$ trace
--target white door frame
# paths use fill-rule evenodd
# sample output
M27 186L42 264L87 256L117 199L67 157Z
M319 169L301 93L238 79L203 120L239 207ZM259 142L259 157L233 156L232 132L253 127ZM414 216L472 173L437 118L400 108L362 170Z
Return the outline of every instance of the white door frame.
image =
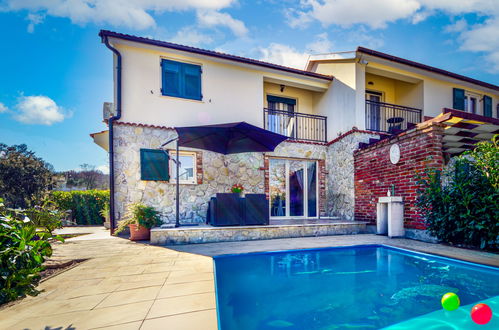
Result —
M286 181L285 180L286 188L286 202L285 206L286 214L285 216L271 216L271 212L272 206L270 193L269 195L269 215L271 219L304 219L302 218L311 219L317 219L319 216L319 172L319 167L318 160L308 159L286 158L273 157L269 159L269 171L270 173L271 159L277 159L284 160ZM302 216L290 216L290 192L289 177L290 161L298 161L302 163L304 172L303 181L304 182L303 199L304 204ZM316 217L308 217L308 184L306 187L305 185L308 181L308 173L307 162L314 162L316 165L316 169L315 173L316 179ZM270 189L270 174L269 176L269 191Z

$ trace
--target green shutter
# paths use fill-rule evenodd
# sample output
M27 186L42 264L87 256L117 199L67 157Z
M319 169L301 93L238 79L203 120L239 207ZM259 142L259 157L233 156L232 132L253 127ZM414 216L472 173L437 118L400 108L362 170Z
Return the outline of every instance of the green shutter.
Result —
M483 112L484 116L488 117L492 117L492 98L488 96L484 96L483 101Z
M140 152L141 174L141 179L144 180L165 181L169 181L169 157L167 152L162 150L150 149L141 149Z
M163 59L161 63L162 69L162 94L168 96L181 97L181 67L180 63L168 60Z
M190 99L201 100L201 67L198 65L186 64L185 62L183 65L183 82L184 92L183 96Z
M462 89L454 88L453 91L453 108L459 110L465 110L465 91Z
M202 100L201 87L201 66L192 64L185 63L163 59L161 62L162 74L162 94L164 95L183 98L198 100Z

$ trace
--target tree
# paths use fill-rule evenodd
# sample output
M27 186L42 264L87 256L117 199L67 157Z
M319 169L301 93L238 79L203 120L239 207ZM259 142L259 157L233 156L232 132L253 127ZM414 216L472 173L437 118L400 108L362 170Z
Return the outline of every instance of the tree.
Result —
M69 187L77 187L80 189L84 189L88 190L93 189L107 189L107 184L108 176L104 174L100 171L96 169L94 165L86 164L82 164L80 167L81 171L74 171L74 170L63 172L65 176L66 180L66 185Z
M32 206L35 201L39 200L48 189L50 189L53 183L53 166L42 159L36 156L34 152L29 150L25 144L9 146L0 142L0 196L3 197L7 206L21 208L26 208Z

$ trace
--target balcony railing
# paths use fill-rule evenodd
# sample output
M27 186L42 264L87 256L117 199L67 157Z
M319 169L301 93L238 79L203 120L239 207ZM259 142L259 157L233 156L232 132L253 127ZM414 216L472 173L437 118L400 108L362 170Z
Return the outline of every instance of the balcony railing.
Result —
M405 130L412 127L416 124L422 122L422 110L420 109L408 107L392 104L367 100L366 101L366 128L367 130L391 133L396 133L402 130Z
M326 121L327 117L323 116L280 110L264 109L264 129L287 136L291 139L304 141L327 142L327 123Z

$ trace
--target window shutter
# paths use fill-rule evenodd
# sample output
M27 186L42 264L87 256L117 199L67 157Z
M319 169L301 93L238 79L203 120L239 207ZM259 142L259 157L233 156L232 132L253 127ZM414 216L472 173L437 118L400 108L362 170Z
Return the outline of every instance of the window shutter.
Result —
M488 117L492 117L492 98L488 96L484 96L483 99L483 112L484 116Z
M201 100L201 66L184 63L183 66L183 74L184 82L183 80L184 88L184 97L191 99Z
M453 91L453 108L459 110L465 110L465 91L462 89L454 88Z
M161 64L162 66L162 94L168 96L181 97L181 64L177 62L172 61L163 59Z
M162 150L146 149L140 149L141 175L141 180L169 181L168 155L167 152Z

